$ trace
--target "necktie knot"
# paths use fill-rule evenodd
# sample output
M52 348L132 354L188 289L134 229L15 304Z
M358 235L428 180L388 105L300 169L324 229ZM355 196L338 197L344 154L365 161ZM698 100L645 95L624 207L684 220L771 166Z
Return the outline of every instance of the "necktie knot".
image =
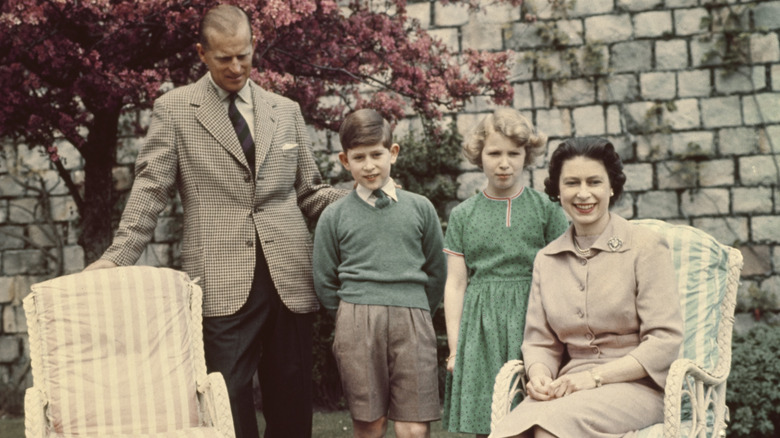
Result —
M376 198L375 207L380 209L384 208L390 204L390 200L388 196L380 189L375 189L372 193Z

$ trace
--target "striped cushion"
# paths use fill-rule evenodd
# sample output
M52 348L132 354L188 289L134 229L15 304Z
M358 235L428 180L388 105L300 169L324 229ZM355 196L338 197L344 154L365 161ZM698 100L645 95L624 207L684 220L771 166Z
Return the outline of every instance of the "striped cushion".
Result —
M677 274L684 328L684 340L679 357L690 359L706 370L713 371L717 363L719 354L717 344L717 337L720 320L720 306L727 288L729 250L703 231L684 225L675 225L652 219L633 220L633 223L649 227L664 236L672 249L672 257Z
M136 436L180 436L166 433L199 426L195 373L193 362L190 304L191 289L186 274L169 269L137 266L89 271L57 278L32 286L43 360L35 378L42 377L49 404L47 414L55 436L87 435L106 436L129 434Z

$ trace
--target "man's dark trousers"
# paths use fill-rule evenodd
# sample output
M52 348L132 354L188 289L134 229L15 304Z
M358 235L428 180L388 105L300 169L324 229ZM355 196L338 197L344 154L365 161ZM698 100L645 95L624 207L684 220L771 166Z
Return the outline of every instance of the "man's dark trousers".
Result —
M235 314L223 317L204 318L204 343L208 372L220 371L226 380L237 438L259 438L253 399L252 384L253 375L257 370L263 399L263 413L266 420L265 438L310 438L312 425L312 332L313 314L294 314L282 303L274 286L258 239L256 239L257 258L252 287L246 303Z

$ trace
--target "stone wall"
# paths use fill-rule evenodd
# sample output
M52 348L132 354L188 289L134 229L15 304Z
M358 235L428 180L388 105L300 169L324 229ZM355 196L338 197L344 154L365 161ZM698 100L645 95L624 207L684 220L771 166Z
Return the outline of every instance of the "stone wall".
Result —
M419 1L408 4L408 12L452 49L513 50L516 54L512 77L515 93L513 106L528 116L550 139L550 150L566 137L598 135L611 139L625 161L628 178L625 196L613 211L627 218L656 218L692 225L741 250L745 258L739 308L749 309L757 303L770 311L763 319L774 319L780 304L780 209L778 148L780 139L780 1L640 0L594 0L564 1L527 0L522 8L492 6L473 14L464 7ZM20 304L30 284L61 272L76 272L84 267L83 252L77 244L78 218L71 198L41 151L6 142L0 172L0 389L30 386L25 319ZM153 241L138 263L177 267L180 210L174 201L161 218ZM126 191L132 184L133 161L142 140L129 133L121 139L114 176L117 190ZM455 116L459 130L464 134L492 108L488 99L477 99ZM464 162L458 195L463 200L483 187L486 178L475 168ZM64 144L58 146L77 184L83 181L82 162L74 148ZM542 158L527 174L527 184L540 189L545 175L546 158ZM310 131L316 147L322 150L337 142L332 134ZM416 124L410 121L399 124L398 136ZM724 34L735 39L721 47ZM735 17L733 24L719 22L723 18ZM47 196L35 190L44 183ZM747 313L739 319L750 322Z

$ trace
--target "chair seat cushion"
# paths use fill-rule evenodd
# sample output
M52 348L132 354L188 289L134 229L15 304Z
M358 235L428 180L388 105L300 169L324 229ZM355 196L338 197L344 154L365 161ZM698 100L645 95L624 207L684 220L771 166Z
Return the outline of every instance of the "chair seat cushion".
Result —
M196 391L196 382L191 339L190 288L186 274L169 269L138 266L96 270L56 278L33 286L42 355L41 371L48 400L47 416L56 436L108 436L130 434L137 436L169 436L163 433L178 429L196 427L200 424Z
M156 434L146 434L138 435L134 434L126 435L99 435L100 438L185 438L223 438L224 434L220 433L216 428L210 427L201 427L199 428L190 428ZM50 436L53 438L84 438L84 435L56 434Z

